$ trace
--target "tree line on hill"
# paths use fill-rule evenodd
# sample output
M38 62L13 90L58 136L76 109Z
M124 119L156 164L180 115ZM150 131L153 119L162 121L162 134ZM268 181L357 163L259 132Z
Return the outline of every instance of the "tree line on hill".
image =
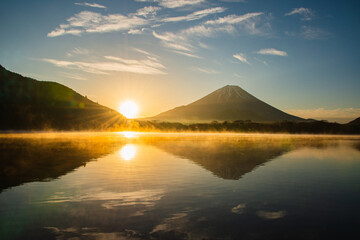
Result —
M188 131L195 132L233 132L256 133L274 133L313 134L360 134L360 124L346 124L332 123L324 121L298 122L286 121L267 123L260 123L249 121L237 120L239 121L226 121L222 122L214 121L210 123L195 123L187 124L176 122L141 121L134 121L128 125L128 130L145 131L149 131L184 132Z

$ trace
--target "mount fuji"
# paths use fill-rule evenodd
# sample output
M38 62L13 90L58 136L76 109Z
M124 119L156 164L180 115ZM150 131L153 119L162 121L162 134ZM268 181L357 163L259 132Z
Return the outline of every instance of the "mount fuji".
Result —
M286 113L258 99L238 86L227 85L192 103L184 106L177 107L147 119L154 120L176 122L198 122L221 121L250 120L256 122L266 122L289 121L306 121L306 120Z

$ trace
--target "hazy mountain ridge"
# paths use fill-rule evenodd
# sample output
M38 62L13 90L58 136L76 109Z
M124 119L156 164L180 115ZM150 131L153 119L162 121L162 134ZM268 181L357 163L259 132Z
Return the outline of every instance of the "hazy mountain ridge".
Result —
M185 106L181 106L159 114L148 119L154 120L186 122L207 121L225 121L248 120L259 122L293 121L306 121L306 120L286 113L258 99L241 88L237 86L232 86L228 85L215 91L196 101Z
M42 129L67 130L100 129L123 124L127 119L114 110L98 104L81 95L73 90L65 86L55 82L44 82L25 77L7 70L0 65L0 110L5 117L1 118L0 123L0 129L7 130L44 130Z
M360 117L358 118L357 118L349 122L348 124L353 125L360 125Z

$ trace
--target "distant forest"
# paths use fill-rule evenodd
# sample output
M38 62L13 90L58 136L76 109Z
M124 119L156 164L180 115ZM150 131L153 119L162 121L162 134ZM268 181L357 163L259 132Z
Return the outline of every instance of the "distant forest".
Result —
M354 121L347 124L331 123L324 121L300 122L296 122L286 121L270 123L258 123L250 121L237 121L227 122L229 121L219 122L215 121L210 123L198 123L188 124L169 122L145 121L132 121L127 124L127 130L146 131L155 131L184 132L188 131L195 132L233 132L256 133L289 133L306 134L304 133L313 134L360 134L360 125L358 122Z
M360 124L347 124L331 123L324 121L302 122L292 122L288 121L269 123L258 123L250 121L230 121L219 122L215 121L210 123L197 123L187 124L176 122L141 121L135 120L126 120L121 123L117 123L113 125L107 126L101 125L97 126L84 124L85 125L79 124L70 128L45 125L46 126L37 126L31 129L27 128L0 129L0 131L64 131L129 131L152 132L227 132L250 133L280 133L303 134L360 134Z

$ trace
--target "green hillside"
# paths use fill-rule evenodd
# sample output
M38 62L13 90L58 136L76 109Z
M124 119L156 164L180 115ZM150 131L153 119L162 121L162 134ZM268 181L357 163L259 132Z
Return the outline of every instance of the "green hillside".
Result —
M99 130L122 125L127 119L116 111L98 104L81 95L73 90L59 83L39 81L16 74L7 70L0 65L0 110L2 116L0 120L0 130Z

